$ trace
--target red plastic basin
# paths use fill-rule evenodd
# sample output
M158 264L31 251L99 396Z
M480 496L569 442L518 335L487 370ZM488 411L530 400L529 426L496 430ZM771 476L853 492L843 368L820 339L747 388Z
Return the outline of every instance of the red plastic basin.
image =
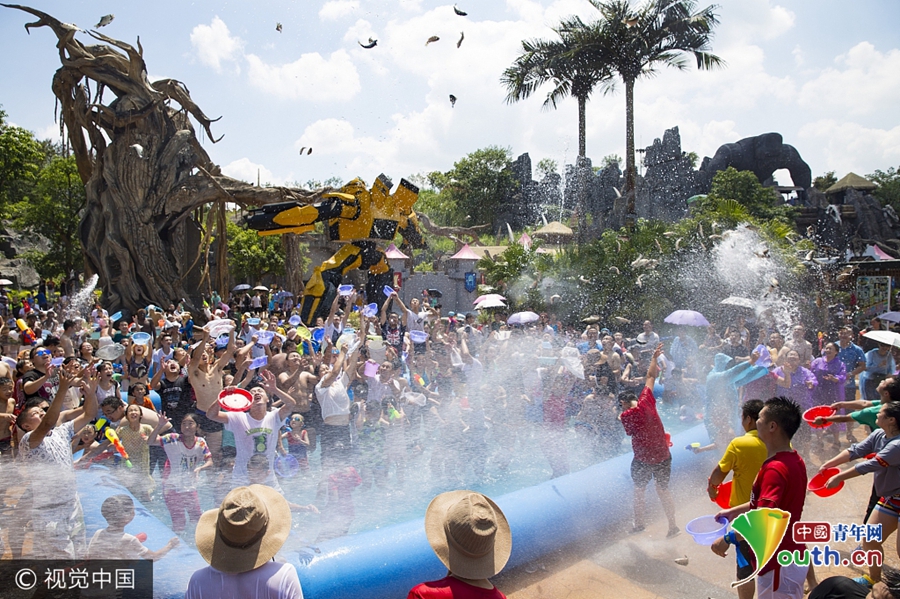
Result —
M829 468L819 473L808 482L808 490L821 497L828 497L833 495L840 491L844 485L843 480L835 488L825 488L825 483L832 477L840 472L840 468Z
M803 418L808 424L814 428L826 428L832 424L832 422L826 422L822 424L814 424L814 420L818 417L822 417L833 416L836 411L829 406L817 406L812 408L811 408L803 413Z

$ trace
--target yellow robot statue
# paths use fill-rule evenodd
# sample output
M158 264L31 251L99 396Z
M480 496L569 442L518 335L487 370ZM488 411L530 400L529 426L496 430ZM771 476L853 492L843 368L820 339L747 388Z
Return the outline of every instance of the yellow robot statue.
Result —
M366 289L368 301L377 303L380 308L386 298L382 292L383 287L392 283L393 273L382 250L376 245L378 241L392 241L399 231L403 239L402 247L426 248L419 228L416 215L412 208L418 198L418 188L402 178L395 192L391 195L392 182L386 175L380 174L370 189L366 189L366 183L357 177L345 185L338 191L324 194L322 203L307 205L291 202L272 204L251 211L245 219L246 226L262 235L278 235L288 233L305 233L313 230L315 223L324 221L328 240L348 242L329 259L316 268L306 285L300 308L300 315L304 322L310 324L319 316L326 317L337 290L347 272L353 269L367 269L369 274Z

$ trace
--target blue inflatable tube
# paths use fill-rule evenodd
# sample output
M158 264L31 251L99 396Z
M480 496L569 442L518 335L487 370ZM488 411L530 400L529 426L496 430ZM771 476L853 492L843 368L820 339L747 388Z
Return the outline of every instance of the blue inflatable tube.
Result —
M633 486L630 474L632 456L628 453L577 472L493 499L504 512L512 529L513 549L507 568L517 567L601 532L629 528L633 516L632 505ZM405 597L410 588L421 582L445 577L447 571L430 548L424 532L424 518L413 521L325 542L310 551L288 553L286 557L296 565L305 597L312 599L377 599ZM673 476L701 480L709 466L709 457L680 449L693 442L707 443L708 437L704 426L700 425L672 437Z
M104 500L113 495L123 494L131 496L135 503L135 518L125 529L127 533L134 535L145 532L147 539L143 544L151 550L159 550L175 535L172 530L145 508L116 478L106 467L94 465L89 470L77 472L77 485L83 509L88 543L96 531L108 526L99 511ZM183 597L191 576L195 570L208 565L196 550L181 543L163 558L154 563L154 585L153 598L178 599Z
M503 510L512 528L513 548L507 568L515 568L590 536L631 526L633 486L630 475L631 453L595 465L586 469L493 499ZM309 599L379 599L405 597L410 588L423 581L442 578L447 572L429 546L424 531L424 519L412 521L324 542L314 547L282 551L282 556L297 568L304 594ZM167 599L182 598L192 572L207 565L196 551L181 546L154 565L154 596ZM105 526L99 511L103 500L114 493L127 493L103 467L94 467L78 476L89 539L96 529ZM672 437L673 474L675 478L701 480L709 466L709 457L680 449L693 442L706 443L708 438L704 425L699 425ZM136 502L136 518L126 529L130 533L147 532L146 545L152 549L160 549L173 535L172 531ZM293 546L290 538L285 547Z

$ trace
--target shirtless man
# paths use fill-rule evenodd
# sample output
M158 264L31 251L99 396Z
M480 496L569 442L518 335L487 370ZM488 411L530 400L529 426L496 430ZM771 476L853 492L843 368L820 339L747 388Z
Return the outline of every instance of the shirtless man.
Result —
M228 344L221 356L216 359L214 353L215 349L206 345L210 335L206 329L201 329L202 335L200 342L194 345L191 355L188 377L196 397L196 419L212 455L214 466L221 465L222 437L223 424L207 418L206 412L218 399L218 395L224 389L223 377L225 368L233 358L235 350L235 333L231 331Z
M76 321L68 319L63 322L63 332L60 336L60 345L63 349L64 353L64 357L71 357L75 356L75 342L74 338L76 331Z
M318 379L311 371L309 367L309 359L294 351L287 354L284 371L277 375L278 386L293 399L297 406L297 411L305 415L309 412L310 408L311 395ZM311 448L316 448L316 429L307 422L307 430Z

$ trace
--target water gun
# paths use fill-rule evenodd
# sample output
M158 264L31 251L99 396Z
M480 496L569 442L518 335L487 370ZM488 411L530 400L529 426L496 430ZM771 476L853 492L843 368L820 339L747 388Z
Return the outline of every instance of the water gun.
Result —
M22 339L23 345L33 345L36 340L36 335L23 319L17 319L16 322L17 326L22 334Z
M104 418L100 418L96 421L95 426L98 431L103 433L107 440L109 440L116 450L125 461L125 466L132 469L133 466L125 449L115 431L109 426L109 422Z
M422 376L419 374L413 374L413 379L415 383L424 388L427 387L426 383Z
M394 406L389 404L388 406L388 410L389 420L394 420L398 418L400 418L400 413L393 407Z

